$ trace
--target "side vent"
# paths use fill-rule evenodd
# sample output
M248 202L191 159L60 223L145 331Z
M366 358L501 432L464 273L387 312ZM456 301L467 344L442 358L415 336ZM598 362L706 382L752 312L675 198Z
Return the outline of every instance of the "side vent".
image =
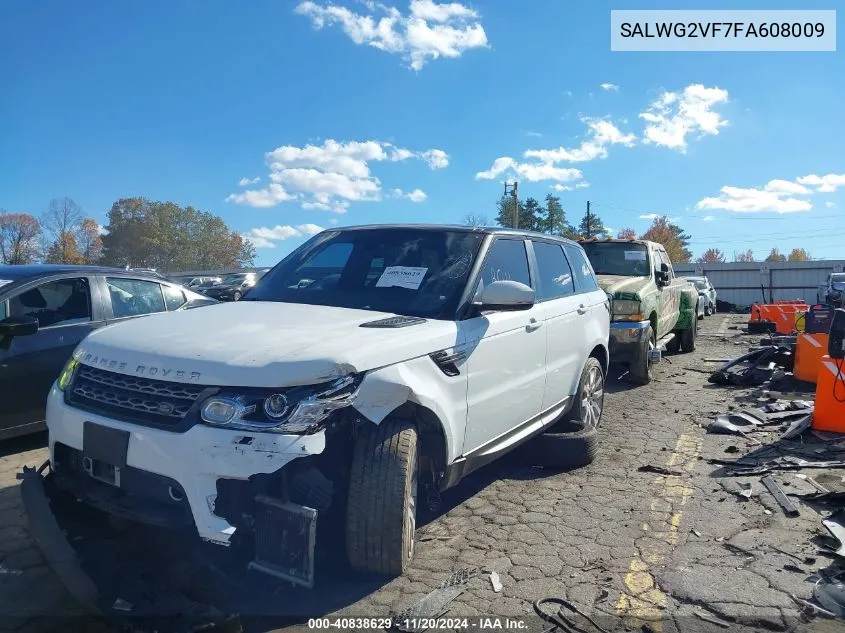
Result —
M411 326L426 322L426 319L419 317L401 316L397 316L369 322L363 323L359 327L376 328L399 328Z
M430 357L444 374L451 377L461 374L456 364L466 359L466 353L462 351L446 350L443 350L430 354Z

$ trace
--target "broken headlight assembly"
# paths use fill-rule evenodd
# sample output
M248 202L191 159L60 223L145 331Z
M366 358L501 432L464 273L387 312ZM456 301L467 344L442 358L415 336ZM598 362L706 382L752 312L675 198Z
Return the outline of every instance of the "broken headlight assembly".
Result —
M624 300L614 299L612 303L613 321L624 321L637 322L645 320L642 310L641 302L636 300Z
M273 389L236 388L223 390L205 401L200 410L200 417L206 424L224 428L260 432L269 432L285 434L308 434L315 433L325 428L332 412L349 406L353 403L364 374L352 374L333 381L314 386Z

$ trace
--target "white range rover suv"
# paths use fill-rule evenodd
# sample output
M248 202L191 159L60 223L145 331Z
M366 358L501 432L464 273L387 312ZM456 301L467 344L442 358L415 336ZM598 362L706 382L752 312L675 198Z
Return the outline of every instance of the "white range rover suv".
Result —
M249 566L305 586L313 585L317 522L343 527L347 557L353 569L390 575L402 574L413 554L418 497L430 503L472 471L520 445L540 466L575 467L593 460L608 359L610 306L580 245L558 237L502 229L417 225L390 225L331 229L318 234L281 261L237 302L137 320L99 329L83 340L50 391L46 418L49 434L51 488L115 515L161 526L195 529L201 539L249 552Z

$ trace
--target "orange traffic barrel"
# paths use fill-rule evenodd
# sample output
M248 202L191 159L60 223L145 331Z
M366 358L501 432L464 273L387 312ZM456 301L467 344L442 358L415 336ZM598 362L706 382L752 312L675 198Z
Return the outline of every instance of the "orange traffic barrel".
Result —
M824 355L821 360L817 379L812 428L818 430L845 433L845 359L831 359L829 355Z
M827 334L805 334L798 334L795 350L793 375L799 380L816 383L823 356L827 353L829 338Z

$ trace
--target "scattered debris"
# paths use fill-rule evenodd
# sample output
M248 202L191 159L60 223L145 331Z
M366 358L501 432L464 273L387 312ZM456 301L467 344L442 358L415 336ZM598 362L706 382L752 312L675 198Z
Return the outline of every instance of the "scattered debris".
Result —
M822 494L828 494L832 492L820 484L814 479L803 473L796 473L795 477L806 481Z
M643 472L659 474L667 476L681 476L682 474L680 471L672 470L663 467L659 467L651 465L647 465L637 468L638 472Z
M801 515L798 509L786 495L778 484L770 475L766 475L761 479L761 483L768 489L778 503L783 509L786 515L791 517L795 517Z
M739 452L739 448L735 445L731 445L726 448L724 452L726 453L730 453L731 454Z
M825 610L839 618L845 618L845 585L840 578L842 573L828 580L821 578L815 585L813 591L813 597Z
M701 533L694 529L689 530L697 537L700 538L702 537Z
M563 598L551 597L540 599L534 602L534 610L542 619L565 631L575 628L582 630L584 629L573 624L569 618L564 613L564 608L580 616L586 620L597 630L601 633L608 633L608 631L600 626L588 615L571 602ZM542 609L543 604L553 604L560 605L557 613L550 613Z
M738 496L742 497L747 500L751 499L752 495L752 485L749 483L740 484L740 489L738 493Z
M786 564L781 568L785 571L796 573L806 574L806 571L802 569L795 565L790 564Z
M781 439L790 439L802 435L805 431L811 427L813 415L810 413L792 422L787 431L781 435Z
M829 551L839 556L845 556L845 509L840 509L821 522L835 540L839 541L839 546L836 550L830 549Z
M748 386L759 385L773 378L778 364L777 360L783 360L787 354L791 356L791 351L787 348L773 345L754 350L744 355L729 361L713 373L708 379L710 383L720 385Z
M726 466L725 476L745 476L766 474L773 471L811 469L845 468L845 460L815 461L810 461L794 456L783 456L771 460L760 462L743 459L734 460L712 459L706 460L711 464Z
M695 610L694 613L698 618L704 621L715 624L723 628L730 628L731 624L727 622L723 621L708 613L700 610Z
M478 573L479 569L462 569L454 573L437 588L433 590L417 602L409 607L394 618L398 629L407 633L419 633L428 628L421 625L428 618L436 618L445 612L447 605L464 592L466 583ZM421 628L412 628L410 623L415 623L420 620Z
M503 587L498 574L496 571L490 571L490 579L493 590L496 594L502 591Z

